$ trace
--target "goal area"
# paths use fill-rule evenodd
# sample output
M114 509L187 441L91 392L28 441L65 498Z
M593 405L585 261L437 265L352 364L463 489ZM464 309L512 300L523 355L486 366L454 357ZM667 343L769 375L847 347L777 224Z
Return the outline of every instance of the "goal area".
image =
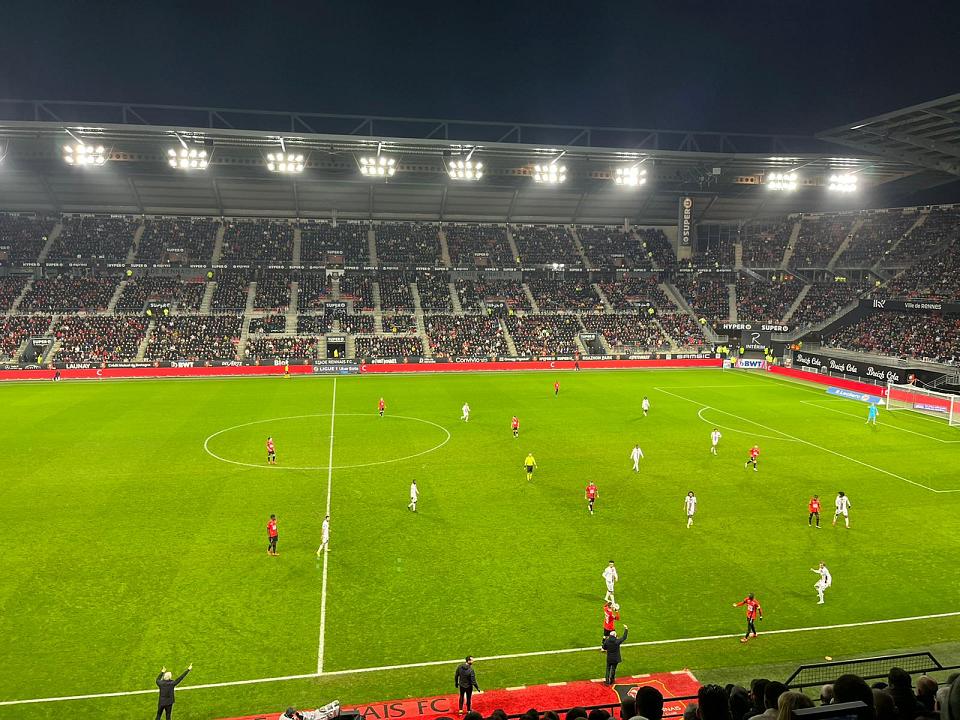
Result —
M887 383L886 408L890 410L909 410L940 419L944 420L951 426L960 426L960 396L928 390L914 385Z

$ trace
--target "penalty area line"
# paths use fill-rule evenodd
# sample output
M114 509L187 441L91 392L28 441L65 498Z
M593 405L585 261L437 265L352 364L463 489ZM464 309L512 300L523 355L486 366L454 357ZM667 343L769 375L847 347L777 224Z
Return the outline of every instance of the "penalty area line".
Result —
M182 685L177 688L177 693L206 689L297 680L314 679L368 673L456 664L463 661L460 657L455 659L389 665L335 671L192 685ZM892 624L948 618L960 616L960 611L886 619L769 630L762 632L760 636L791 634ZM0 701L0 706L7 706L141 695L158 693L156 689L139 690L16 700ZM593 646L474 657L476 661L492 661L567 654L597 651L598 645ZM741 638L743 633L722 634L624 643L623 647L645 647Z

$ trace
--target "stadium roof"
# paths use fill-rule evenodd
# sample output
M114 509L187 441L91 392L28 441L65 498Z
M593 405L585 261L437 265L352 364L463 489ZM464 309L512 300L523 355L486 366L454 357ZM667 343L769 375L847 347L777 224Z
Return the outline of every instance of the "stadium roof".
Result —
M892 160L897 160L960 177L960 93L939 99L858 121L818 133L818 138Z
M514 222L675 224L679 196L699 195L697 222L733 221L763 215L840 210L889 203L888 198L943 183L944 172L904 158L842 151L822 139L800 136L480 122L98 103L0 101L0 153L6 155L0 168L0 210L289 217ZM105 147L109 160L103 167L72 167L62 161L62 145L78 140ZM205 147L211 155L206 171L183 172L169 167L166 153L183 142ZM359 157L381 152L396 158L398 173L387 181L367 179L359 173ZM265 154L282 149L305 155L303 174L283 176L267 171ZM484 177L478 183L450 180L446 162L470 154L484 163ZM613 185L614 168L640 164L648 171L648 184L632 191ZM547 186L533 182L533 165L555 161L567 167L567 183ZM800 190L792 193L773 192L763 184L767 174L795 170L802 178ZM826 192L829 175L853 172L860 182L861 192L846 195Z

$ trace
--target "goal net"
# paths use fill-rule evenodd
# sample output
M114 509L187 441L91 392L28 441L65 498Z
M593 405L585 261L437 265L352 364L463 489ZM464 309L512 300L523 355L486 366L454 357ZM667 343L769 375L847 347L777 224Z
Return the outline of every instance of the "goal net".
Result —
M910 410L947 421L950 426L960 426L960 396L932 391L912 385L888 383L887 387L886 406L887 410Z

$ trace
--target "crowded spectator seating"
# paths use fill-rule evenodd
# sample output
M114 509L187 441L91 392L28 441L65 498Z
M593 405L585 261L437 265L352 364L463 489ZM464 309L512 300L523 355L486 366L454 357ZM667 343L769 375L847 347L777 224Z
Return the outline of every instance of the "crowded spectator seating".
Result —
M64 217L61 232L53 243L47 256L47 260L67 260L79 258L101 258L117 261L125 260L133 244L135 234L140 224L140 220L128 217L114 217L85 216L81 217Z
M380 297L380 305L383 310L404 311L413 312L414 308L413 298L408 279L402 272L390 271L382 271L377 275Z
M216 286L213 293L212 302L212 309L217 310L242 311L246 309L249 283L249 276L247 272L238 270L219 271L216 276Z
M290 274L279 271L271 271L258 276L254 303L254 307L258 309L285 310L290 304Z
M341 299L353 302L353 307L355 312L363 310L370 311L374 310L373 287L373 280L371 276L360 273L346 273L340 277L339 286Z
M469 224L470 225L445 225L444 232L450 257L454 266L463 268L512 267L516 261L511 252L505 227L501 226Z
M65 316L58 321L53 333L61 345L54 356L58 362L108 362L133 361L137 357L139 346L146 335L148 324L146 317L132 316Z
M146 356L149 360L164 361L177 361L234 360L241 332L242 318L236 315L205 316L201 315L178 315L158 320L148 342Z
M809 290L790 319L791 325L797 328L804 328L823 322L851 303L855 301L871 289L871 284L866 282L844 281L831 280L818 282L811 284Z
M482 306L483 298L478 289L478 283L472 280L454 280L455 290L459 299L462 310L467 313L476 312L481 312L483 308Z
M292 260L294 228L290 223L282 221L258 220L232 220L226 222L223 237L223 248L220 261L226 263L288 263Z
M653 275L648 276L626 277L613 281L605 282L598 284L614 311L631 311L639 307L653 307L659 310L675 310L675 306L660 286L659 276Z
M671 270L678 265L673 246L662 229L658 228L648 227L635 229L634 233L640 243L641 249L659 270Z
M21 293L26 285L28 278L25 276L10 276L8 277L0 277L0 313L9 310L14 302Z
M452 316L448 315L425 316L425 327L431 351L435 356L447 357L458 356L492 356L508 354L507 346L498 319L490 317L475 315Z
M737 238L737 226L732 224L702 224L697 227L698 234L692 257L680 264L685 267L703 270L727 268L733 268L735 261L735 246Z
M923 259L888 282L882 293L887 296L906 298L919 298L953 302L960 301L960 237L955 237L953 241L937 254Z
M577 251L572 237L564 226L530 225L512 226L511 232L519 257L520 263L525 266L562 264L569 267L582 265L581 257Z
M275 334L284 333L286 330L286 316L282 314L272 314L263 316L250 318L249 331L250 335Z
M146 220L137 250L137 260L179 264L209 262L212 257L216 239L216 235L220 225L219 221L211 218L152 218Z
M331 313L324 312L316 315L299 315L297 319L297 335L319 335L333 332L335 316Z
M198 311L201 305L206 286L205 282L200 278L184 281L177 277L135 277L127 280L115 309L119 313L140 313L145 310L148 302L168 303L177 310Z
M833 347L936 362L956 364L960 361L960 316L924 315L889 312L881 312L865 316L852 324L844 327L825 340L825 344Z
M373 315L365 314L353 314L344 316L340 320L341 331L348 334L373 334L375 331L375 319Z
M50 278L37 279L24 297L19 307L20 312L48 312L97 311L106 309L118 284L118 277L73 277L61 275Z
M916 213L906 214L899 211L873 213L865 217L862 223L838 259L836 267L847 268L868 268L880 261L884 254L889 252L908 229L913 225L917 218Z
M417 357L423 355L423 346L419 336L358 336L355 341L355 353L358 358L371 357Z
M416 334L418 331L416 317L412 315L400 313L385 315L381 318L382 322L383 332L390 334Z
M703 334L700 324L687 314L677 312L670 314L661 314L657 316L657 320L666 335L673 340L677 347L684 348L703 349L707 342Z
M244 352L244 357L249 359L272 358L304 358L313 359L317 357L318 338L313 336L299 336L295 337L273 337L248 339Z
M0 214L0 261L23 262L32 262L37 260L56 223L55 219L28 215L6 214Z
M940 250L953 244L960 236L960 208L947 209L935 208L929 212L923 223L901 241L882 261L885 266L903 267L934 253L940 254Z
M625 350L629 351L638 350L651 352L669 348L669 342L662 332L658 324L651 318L647 318L639 314L585 315L581 318L587 331L602 334L610 348L615 351Z
M795 221L785 218L777 219L752 221L744 224L741 230L742 260L744 266L754 268L775 268L779 267L783 259Z
M545 278L528 280L527 284L541 312L592 312L602 309L601 301L595 292L586 274L576 279L563 279Z
M434 273L422 273L417 276L417 288L419 293L421 306L424 312L452 312L452 302L449 285L449 279L447 273L438 274Z
M621 269L652 269L653 251L642 246L640 239L632 232L626 231L621 227L597 226L584 226L576 229L589 264L594 269L608 270Z
M738 321L755 321L778 322L783 320L791 305L796 299L803 286L801 281L792 277L783 281L765 282L746 277L740 277L736 283Z
M318 262L330 267L341 267L345 265L369 265L368 225L354 222L339 222L336 226L326 221L301 225L301 262Z
M439 230L436 225L424 223L385 223L375 227L377 260L380 265L423 266L433 267L441 265L441 250L439 238Z
M333 286L332 277L324 274L307 274L300 277L298 285L298 309L303 310L323 308L325 302L332 300Z
M21 345L29 337L38 337L46 335L51 322L51 317L46 315L10 316L0 316L0 361L9 362L16 359Z
M542 314L530 315L513 315L506 318L507 328L514 343L518 354L538 356L571 355L578 351L576 337L583 329L577 317L572 315Z
M728 321L730 312L728 283L734 280L733 276L728 277L719 277L715 275L692 273L680 274L674 281L674 285L686 300L697 316L706 318L710 323Z
M849 233L855 220L855 215L844 215L813 217L803 217L800 230L790 262L791 267L802 268L825 268Z
M522 283L514 281L497 280L495 281L477 281L473 286L474 291L483 299L484 303L494 303L503 302L508 310L531 310L532 308L523 287Z

